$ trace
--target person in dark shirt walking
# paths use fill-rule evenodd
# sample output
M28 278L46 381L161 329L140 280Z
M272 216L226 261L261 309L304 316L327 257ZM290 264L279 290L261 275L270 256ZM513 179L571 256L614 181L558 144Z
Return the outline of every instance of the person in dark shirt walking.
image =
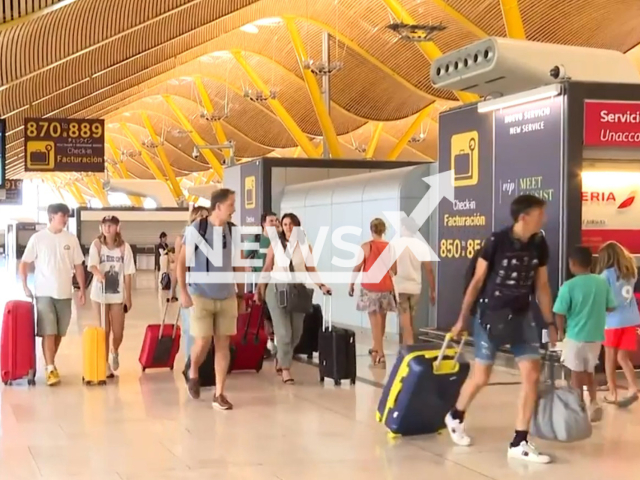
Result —
M475 348L475 361L472 372L462 388L458 401L445 420L452 440L459 446L470 446L472 441L465 431L465 413L476 396L489 381L498 348L508 343L518 364L522 379L522 392L520 396L514 437L508 448L508 457L534 463L551 463L551 457L538 452L528 439L528 430L535 407L540 371L540 341L538 328L530 312L531 299L534 293L545 321L549 328L549 339L552 346L557 340L557 330L553 324L552 301L547 268L549 257L548 246L541 229L545 221L545 201L532 195L521 195L511 203L512 226L493 233L485 242L478 258L473 277L466 291L459 318L452 331L457 338L466 328L473 306L478 305L473 320L473 332Z

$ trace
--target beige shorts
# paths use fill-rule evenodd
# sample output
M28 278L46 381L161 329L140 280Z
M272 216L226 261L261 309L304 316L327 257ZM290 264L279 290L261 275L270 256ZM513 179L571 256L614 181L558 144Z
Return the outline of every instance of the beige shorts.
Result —
M36 306L37 314L36 318L37 332L37 336L42 337L56 335L61 337L65 336L69 327L72 313L72 299L58 299L50 297L36 297Z
M415 294L399 293L399 300L398 309L400 313L404 313L409 312L413 318L415 315L418 303L420 296L419 294Z
M598 363L602 342L579 342L568 339L565 339L562 344L562 361L565 366L572 371L577 372L584 372L593 373Z
M236 334L237 328L238 304L235 296L222 300L216 300L200 296L192 295L193 307L190 320L190 333L193 337L200 338L215 336L231 336Z

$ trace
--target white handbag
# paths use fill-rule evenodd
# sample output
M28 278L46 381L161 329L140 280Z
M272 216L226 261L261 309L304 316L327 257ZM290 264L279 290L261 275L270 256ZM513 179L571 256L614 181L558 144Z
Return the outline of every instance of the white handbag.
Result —
M545 381L541 387L530 428L531 435L544 440L564 442L575 442L587 439L592 436L592 427L588 413L582 397L582 393L569 386L557 387L555 380L555 368L558 364L556 359L551 360L552 356L547 355L545 369Z

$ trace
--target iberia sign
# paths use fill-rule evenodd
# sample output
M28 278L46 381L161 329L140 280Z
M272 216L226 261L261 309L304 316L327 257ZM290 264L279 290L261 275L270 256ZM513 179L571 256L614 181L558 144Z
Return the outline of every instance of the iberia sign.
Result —
M612 147L640 147L640 102L586 100L584 106L584 146Z

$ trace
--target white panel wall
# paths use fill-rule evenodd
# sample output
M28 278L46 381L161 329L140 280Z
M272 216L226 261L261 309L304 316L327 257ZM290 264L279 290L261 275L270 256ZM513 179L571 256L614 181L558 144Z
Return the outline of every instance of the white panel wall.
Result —
M292 212L300 217L302 225L314 247L319 271L344 272L352 269L331 264L333 258L350 259L352 254L333 245L331 235L340 227L352 226L360 228L360 235L343 235L342 239L350 243L359 244L370 239L369 225L372 219L378 217L386 220L382 211L400 211L404 204L415 206L427 191L427 185L419 179L428 175L433 167L427 164L420 166L380 171L358 175L343 176L327 180L289 186L284 189L282 199L279 206L274 200L274 205L280 214ZM359 328L370 328L367 315L356 311L356 297L352 298L348 296L348 285L344 284L331 285L333 292L333 307L334 321ZM396 314L389 314L387 320L387 333L393 335L399 332ZM330 227L319 256L318 235L322 227ZM387 220L388 230L387 238L393 238L394 232ZM316 292L315 303L321 303L320 293ZM404 212L410 214L411 210Z

